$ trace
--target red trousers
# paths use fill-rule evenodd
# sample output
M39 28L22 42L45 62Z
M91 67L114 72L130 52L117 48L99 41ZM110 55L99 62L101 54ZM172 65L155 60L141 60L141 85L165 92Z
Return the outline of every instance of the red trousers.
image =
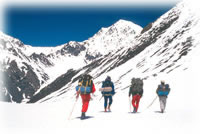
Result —
M132 99L132 103L133 107L137 108L136 109L136 113L137 111L139 106L139 102L141 97L140 95L134 95Z
M85 112L83 113L87 112L88 106L89 106L89 102L91 97L90 98L90 94L81 94L82 102L82 112Z

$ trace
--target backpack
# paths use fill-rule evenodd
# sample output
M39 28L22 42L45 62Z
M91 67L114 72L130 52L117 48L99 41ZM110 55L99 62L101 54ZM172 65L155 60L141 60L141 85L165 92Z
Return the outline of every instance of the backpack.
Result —
M92 77L89 75L84 75L80 77L78 81L78 86L76 86L76 91L80 91L81 94L88 94L92 92L92 88L93 84Z
M170 90L169 85L170 84L166 84L163 86L164 85L159 85L158 88L159 91L169 91Z
M103 87L112 87L112 82L110 81L104 81L103 83Z
M102 87L104 88L100 88L100 91L106 92L110 92L114 89L112 89L113 85L114 84L110 81L107 80L103 82L103 86Z
M168 96L168 95L170 91L170 89L169 84L165 84L163 87L163 85L159 85L158 88L157 94L160 96Z
M139 78L132 78L131 83L132 90L137 92L141 92L143 89L143 80Z

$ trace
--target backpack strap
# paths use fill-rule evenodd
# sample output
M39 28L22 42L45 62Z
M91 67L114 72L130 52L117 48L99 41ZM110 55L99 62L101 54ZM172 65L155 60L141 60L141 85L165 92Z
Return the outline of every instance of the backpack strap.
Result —
M84 94L86 94L86 88L88 85L88 79L86 82L85 90Z
M91 78L89 84L91 87L91 80L92 82Z
M166 85L159 85L159 90L161 91L165 91L166 89Z
M81 87L83 82L83 79L80 83L79 81L80 84L78 92L80 92Z

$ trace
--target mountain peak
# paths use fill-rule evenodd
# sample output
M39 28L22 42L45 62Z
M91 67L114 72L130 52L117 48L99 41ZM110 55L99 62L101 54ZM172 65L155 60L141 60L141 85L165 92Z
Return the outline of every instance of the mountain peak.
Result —
M117 50L130 46L130 42L141 32L142 29L143 28L138 25L133 23L133 22L120 19L115 23L109 27L105 28L101 28L95 35L84 42L86 44L88 44L88 52L91 54L97 55L100 53L101 55L105 55L111 52L111 53L116 51L114 50Z
M142 29L142 27L130 21L125 20L121 19L119 20L110 27L115 27L119 29L121 32L122 28L123 30L129 28L130 29L134 29L136 33L140 33Z
M135 34L139 34L143 28L140 26L130 21L125 20L121 19L119 20L109 27L105 28L106 27L102 27L97 33L97 34L94 35L94 37L99 36L104 36L106 33L106 36L116 34L125 34L125 35L134 33Z
M136 25L136 24L130 21L125 20L121 19L119 20L115 23L113 24L116 25L121 24L130 25L134 25L132 24ZM139 26L139 25L138 24L138 26Z

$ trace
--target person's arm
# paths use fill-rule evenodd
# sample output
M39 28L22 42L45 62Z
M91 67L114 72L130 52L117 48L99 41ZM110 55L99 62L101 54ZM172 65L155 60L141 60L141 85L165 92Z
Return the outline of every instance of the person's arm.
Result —
M80 93L79 89L76 93L76 99L78 99L80 94Z
M169 84L167 84L168 88L169 93L170 91L170 89Z
M140 93L141 98L143 95L143 88Z
M159 84L156 91L156 92L158 96L159 86L160 86Z
M101 88L104 88L104 82L102 82L102 84ZM101 93L103 96L104 93L102 89Z
M159 87L159 85L156 90L156 93L158 93Z
M130 87L129 92L129 96L130 98L131 94L132 87Z
M93 83L92 89L92 93L94 93L96 90L95 85Z
M104 82L102 82L102 86L100 87L104 88Z
M111 94L114 95L115 93L114 84L112 82L112 89Z

